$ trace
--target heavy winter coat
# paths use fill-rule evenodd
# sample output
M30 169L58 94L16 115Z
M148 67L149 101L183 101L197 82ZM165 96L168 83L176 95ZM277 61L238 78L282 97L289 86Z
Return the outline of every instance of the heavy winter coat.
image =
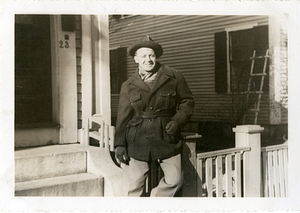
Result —
M165 159L180 153L182 148L182 140L180 140L180 133L174 136L166 133L165 128L169 121L176 121L182 129L188 121L192 114L194 106L194 100L191 92L182 74L174 69L164 65L160 67L152 89L150 89L140 77L138 71L125 82L122 85L120 95L115 137L115 147L122 146L127 147L129 157L139 160L144 161L159 159Z

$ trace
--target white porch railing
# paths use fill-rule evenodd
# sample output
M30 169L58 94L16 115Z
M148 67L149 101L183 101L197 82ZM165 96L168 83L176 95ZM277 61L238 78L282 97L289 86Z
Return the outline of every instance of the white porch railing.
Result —
M93 115L87 119L82 130L80 134L80 143L87 146L88 153L87 158L87 170L91 173L100 175L104 177L104 197L119 196L124 196L121 190L120 191L121 185L122 169L117 166L112 159L111 152L114 151L114 138L115 128L105 123L101 115ZM99 149L89 149L90 141L91 137L99 142Z
M111 151L114 151L114 141L115 127L107 124L103 121L103 117L100 115L94 115L87 119L82 132L81 135L81 144L90 145L90 138L92 138L99 141L99 147L102 148L107 149ZM96 128L93 128L93 124L96 125Z
M238 126L232 130L236 133L236 147L234 148L202 153L198 153L194 158L188 161L194 165L188 169L183 168L185 173L192 174L191 169L195 168L196 174L193 180L189 179L189 184L183 186L183 192L186 192L185 188L192 184L197 189L192 192L182 194L182 196L209 197L284 197L288 195L287 178L288 158L287 151L288 149L287 144L265 147L261 148L260 135L264 129L258 125L245 125L243 126ZM190 152L183 152L183 160L185 155L196 152L190 148ZM190 144L186 141L187 147L191 148Z
M265 147L262 148L262 167L263 193L264 197L287 197L288 189L288 176L287 178L288 170L288 146L287 142L284 144Z
M199 177L197 185L199 186L198 191L198 196L211 197L242 197L242 166L243 162L242 160L245 152L249 152L251 150L250 147L246 147L242 148L235 148L197 154L197 173Z

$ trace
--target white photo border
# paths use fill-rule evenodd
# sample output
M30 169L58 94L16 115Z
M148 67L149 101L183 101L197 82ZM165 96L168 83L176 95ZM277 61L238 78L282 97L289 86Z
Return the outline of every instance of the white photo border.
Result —
M300 209L300 182L299 173L300 169L299 156L300 146L297 133L300 108L299 87L298 79L300 79L298 62L300 58L299 54L300 20L300 2L290 1L153 1L67 1L53 1L16 1L2 0L0 3L1 25L1 61L1 90L0 105L1 109L0 144L1 179L0 205L1 211L22 212L110 212L114 211L135 212L166 212L170 211L175 212L234 211L280 211L287 210L296 211ZM290 194L288 198L185 198L110 198L40 197L14 197L14 95L14 14L133 14L206 15L273 15L284 13L289 14L289 39L289 53L288 57L289 65L289 185Z

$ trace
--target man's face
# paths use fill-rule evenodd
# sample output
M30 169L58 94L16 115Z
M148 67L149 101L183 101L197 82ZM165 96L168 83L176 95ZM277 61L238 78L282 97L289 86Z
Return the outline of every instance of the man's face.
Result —
M154 50L150 48L148 48L144 47L146 48L141 48L137 50L135 55L134 58L135 62L139 64L139 68L143 70L148 72L152 70L154 68L156 61L156 56Z

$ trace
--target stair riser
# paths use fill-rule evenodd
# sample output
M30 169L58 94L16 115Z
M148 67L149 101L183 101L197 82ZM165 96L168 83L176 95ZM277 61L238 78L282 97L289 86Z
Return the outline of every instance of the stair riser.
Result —
M86 163L86 152L71 152L73 153L55 154L46 156L42 156L27 158L19 158L15 160L15 182L21 182L40 179L49 178L57 176L61 176L86 172L87 168Z
M77 196L82 196L86 197L91 196L96 196L103 197L104 195L104 177L94 179L90 180L85 180L76 182L60 184L50 185L52 186L46 186L35 188L26 189L20 190L16 189L15 194L15 196L72 196L70 197Z
M16 129L15 132L15 144L14 142L15 147L26 147L41 146L45 145L58 144L59 142L59 137L58 139L59 133L59 128L55 127L45 127L43 128L36 128Z

